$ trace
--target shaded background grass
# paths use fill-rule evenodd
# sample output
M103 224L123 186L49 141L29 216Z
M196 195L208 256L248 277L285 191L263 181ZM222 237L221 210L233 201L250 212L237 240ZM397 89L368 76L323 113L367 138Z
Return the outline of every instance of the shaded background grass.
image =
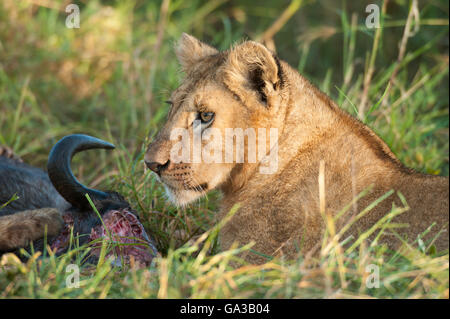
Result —
M166 258L158 267L156 277L146 272L134 282L126 275L102 294L106 286L98 284L82 293L57 289L64 279L51 279L47 291L34 281L34 290L28 291L30 271L23 271L24 290L12 288L5 296L92 296L165 297L198 296L215 297L235 295L243 296L296 297L303 274L298 272L299 263L285 267L276 264L266 279L261 279L259 269L244 271L238 289L229 284L219 285L219 291L198 288L206 283L186 284L188 276L194 281L204 276L211 279L210 268L199 274L192 256L181 260L177 249L212 226L220 195L216 192L185 209L178 209L168 204L160 186L144 168L142 160L146 145L164 121L168 109L164 102L183 79L173 51L173 45L182 32L187 32L220 49L226 49L237 40L255 39L264 43L334 99L340 106L365 122L383 138L403 163L422 172L449 175L448 154L448 1L370 1L380 7L382 29L368 29L365 25L367 2L314 0L270 1L231 0L193 1L77 1L81 11L80 29L66 29L64 8L70 1L26 1L4 0L0 3L0 144L9 146L28 163L44 168L50 148L60 137L73 133L85 133L113 142L119 148L111 152L99 151L86 152L74 158L73 171L85 184L102 189L113 189L123 194L139 214L146 228L157 241L159 250ZM441 273L448 266L448 262L429 280L441 280L428 295L421 280L419 296L448 297L448 277ZM415 296L408 287L412 279L407 275L397 288L377 290L368 294L379 296ZM310 297L330 296L342 287L338 280L337 286L321 281ZM181 277L172 280L173 290L161 292L161 275L171 269ZM402 266L408 271L418 266L410 263L406 266L396 258L391 269L395 274ZM282 283L279 291L269 291L274 282ZM46 271L34 275L43 280ZM353 286L352 293L360 291Z

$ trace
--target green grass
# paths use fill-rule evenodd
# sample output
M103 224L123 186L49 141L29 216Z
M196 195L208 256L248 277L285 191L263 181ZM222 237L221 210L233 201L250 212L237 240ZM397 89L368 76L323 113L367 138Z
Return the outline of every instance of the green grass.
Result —
M24 265L12 255L4 255L0 262L0 297L79 298L220 298L233 297L300 298L353 297L402 298L449 298L449 255L430 253L420 238L393 253L383 246L367 242L364 234L345 250L338 243L349 239L325 236L319 258L303 256L293 261L274 259L261 266L246 265L237 254L251 246L220 252L216 247L215 213L221 196L217 192L182 210L168 204L161 186L143 166L145 146L164 121L167 109L164 102L180 82L182 75L173 52L173 44L182 32L189 32L221 49L226 49L235 41L247 38L264 39L274 22L287 10L290 18L282 23L272 39L278 54L334 99L340 106L372 127L387 143L404 164L423 172L448 176L448 4L445 0L420 3L418 21L408 1L391 1L382 17L383 28L370 30L365 27L365 6L351 1L264 1L257 5L252 1L171 1L165 11L160 1L81 1L81 28L72 30L64 27L65 13L23 1L5 0L0 5L0 144L9 146L28 163L44 168L49 150L60 137L73 133L85 133L107 140L118 146L116 150L84 152L73 159L73 169L78 178L91 187L115 190L123 194L138 214L149 234L156 240L161 256L147 269L121 269L112 267L106 262L81 266L80 289L66 287L66 265L79 263L90 248L80 247L61 257L32 258ZM380 288L366 288L367 266L371 264L380 266ZM387 217L369 232L393 231ZM393 208L390 214L402 213L408 207L405 202L403 207ZM56 7L63 8L58 1L48 1ZM402 196L394 192L388 196Z

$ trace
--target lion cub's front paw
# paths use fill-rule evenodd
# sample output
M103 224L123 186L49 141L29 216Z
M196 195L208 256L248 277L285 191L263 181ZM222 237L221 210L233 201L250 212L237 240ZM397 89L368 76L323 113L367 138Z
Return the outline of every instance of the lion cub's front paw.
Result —
M44 236L45 234L45 227L48 236L54 236L58 234L62 228L64 222L60 213L56 208L46 208L30 211L30 227L34 228L35 237L31 240L35 240Z
M44 209L29 210L11 215L0 217L0 250L10 250L27 246L30 242L44 237L45 235L50 236L54 236L58 234L62 228L63 224L63 220L58 210L54 208L42 208Z

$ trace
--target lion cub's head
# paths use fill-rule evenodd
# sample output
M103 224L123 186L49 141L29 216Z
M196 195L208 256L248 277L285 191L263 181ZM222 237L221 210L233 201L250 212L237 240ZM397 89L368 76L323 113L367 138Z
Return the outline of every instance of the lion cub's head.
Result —
M172 94L170 100L171 106L166 123L149 147L145 159L146 165L155 172L164 184L170 200L179 205L184 205L198 198L208 191L229 183L244 182L251 169L260 166L263 158L274 148L275 131L269 129L277 128L283 115L279 108L283 98L284 84L283 73L279 60L264 46L255 42L247 41L225 52L220 52L189 35L183 34L176 48L176 53L183 70L186 74L184 81Z

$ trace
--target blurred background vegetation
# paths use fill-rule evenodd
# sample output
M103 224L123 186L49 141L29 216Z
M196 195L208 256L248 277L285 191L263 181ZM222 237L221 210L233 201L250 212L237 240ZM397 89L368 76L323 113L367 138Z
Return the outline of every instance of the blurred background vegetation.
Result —
M449 48L448 26L449 6L446 0L419 1L415 0L364 1L304 0L261 1L243 0L190 0L73 1L43 0L0 0L0 144L9 146L28 163L44 168L50 148L60 137L73 133L85 133L114 142L119 148L111 152L83 153L74 158L74 170L79 179L92 187L112 188L122 193L138 212L146 228L157 238L159 250L165 255L170 247L179 247L212 225L219 195L215 193L186 209L178 210L167 203L160 186L144 168L142 160L146 145L164 121L168 106L164 103L183 77L174 54L173 45L182 32L186 32L224 51L237 41L248 39L261 41L335 100L343 108L369 125L384 139L402 162L423 172L449 176L448 146L449 98L448 78ZM70 3L78 4L81 12L79 29L65 28L66 13L64 8ZM381 28L370 29L366 27L366 6L371 3L378 4L381 15ZM448 299L448 273L446 280Z
M378 131L404 163L426 172L448 174L448 7L447 1L421 1L387 0L377 47L373 53L376 30L365 28L366 4L374 2L383 10L383 3L379 1L248 1L215 0L211 1L142 1L78 1L81 13L81 26L78 30L65 28L65 7L70 1L41 0L25 1L3 0L0 5L0 70L1 142L10 146L32 164L44 165L49 147L61 136L76 131L105 137L108 123L111 134L134 154L140 149L147 136L157 129L168 107L163 103L182 78L173 50L173 45L182 32L187 32L220 49L227 49L238 40L253 39L262 41L350 112L360 108L360 104L375 105L383 95L395 69L396 76L380 107L371 114L368 124ZM363 102L364 82L374 55L372 82ZM410 15L410 24L402 57L400 50L405 33L405 25Z

